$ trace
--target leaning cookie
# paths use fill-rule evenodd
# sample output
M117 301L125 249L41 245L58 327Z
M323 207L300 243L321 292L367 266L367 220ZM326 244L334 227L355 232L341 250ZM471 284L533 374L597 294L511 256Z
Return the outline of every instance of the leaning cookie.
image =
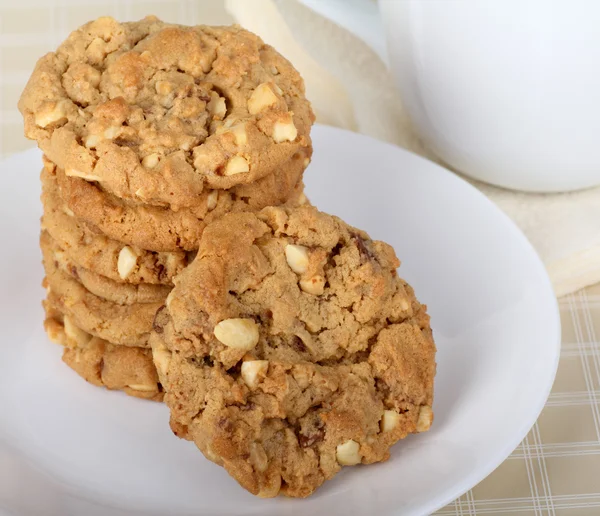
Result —
M259 210L267 206L298 202L302 197L303 186L302 175L308 163L311 148L297 153L282 167L279 173L266 176L253 183L235 186L228 190L217 190L207 191L198 197L203 200L195 208L183 208L177 211L164 207L153 206L125 201L102 190L99 185L79 178L70 177L62 170L57 168L55 172L62 199L75 216L111 238L129 245L161 252L193 251L197 249L199 240L205 225L229 212Z
M257 36L239 27L180 26L164 23L153 16L137 22L119 23L111 18L100 18L74 31L58 49L40 59L19 101L19 108L24 117L26 136L35 140L46 155L70 176L99 182L103 189L123 199L168 206L174 209L197 206L206 188L229 189L236 185L252 183L265 176L279 173L281 166L300 150L310 147L309 131L315 117L305 96L303 80L290 63Z
M94 230L83 221L77 218L61 199L55 176L55 168L47 160L41 174L43 212L42 225L70 259L79 266L117 282L131 284L142 284L171 285L173 277L189 263L189 253L183 251L167 252L155 252L122 243Z
M89 292L80 282L61 270L51 251L51 241L46 233L41 233L40 244L42 249L44 269L46 274L45 285L48 290L47 298L48 302L62 313L69 316L78 327L91 334L115 344L138 347L149 347L148 339L152 326L154 315L163 302L141 303L130 305L122 305L108 301Z
M93 385L106 387L111 390L121 390L130 396L157 401L162 401L164 395L153 363L150 350L138 348L114 345L104 340L89 334L77 327L68 316L64 316L45 302L46 318L44 323L48 336L52 341L65 347L62 360L80 376Z
M396 274L399 263L391 246L371 239L365 233L311 207L268 208L259 213L229 214L205 228L196 260L177 277L164 309L158 310L150 342L175 433L194 442L207 458L224 467L244 488L264 498L283 494L296 497L307 496L344 466L387 460L391 445L409 434L428 430L433 418L432 408L435 367L435 347L425 307L418 302L411 288Z

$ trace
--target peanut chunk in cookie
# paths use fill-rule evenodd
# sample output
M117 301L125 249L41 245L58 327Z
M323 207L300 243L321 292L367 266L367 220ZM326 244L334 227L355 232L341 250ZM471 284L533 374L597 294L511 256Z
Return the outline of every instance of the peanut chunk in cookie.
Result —
M309 257L307 247L300 245L288 244L285 249L286 260L291 269L297 274L301 274L305 273L308 268L309 262Z
M146 156L142 159L142 164L147 168L154 168L159 162L160 157L158 153L153 153Z
M229 176L241 173L249 172L249 163L244 157L240 156L234 156L228 161L224 172L226 176Z
M325 278L320 275L316 275L311 278L300 280L299 284L302 290L307 293L314 295L322 295L324 291L325 282Z
M84 346L92 339L92 335L89 334L77 327L71 318L71 317L65 315L63 318L64 330L65 334L68 339L69 346L73 347L77 347Z
M254 348L258 342L259 338L259 332L258 325L252 319L238 318L234 318L221 321L214 327L214 335L221 343L228 347L240 350L250 350Z
M88 174L79 170L71 168L69 168L65 170L65 174L69 177L77 177L83 179L87 181L92 182L100 181L102 179L101 178L92 174Z
M210 193L207 197L207 210L210 211L216 208L218 200L218 190L214 190L210 192Z
M216 93L212 92L211 99L207 105L207 109L214 119L221 120L225 117L226 113L226 103L224 97L219 97Z
M263 447L259 443L253 442L250 446L250 458L249 460L252 465L257 471L262 472L266 471L268 464L268 458Z
M119 253L117 267L119 275L121 279L125 279L129 276L136 266L138 257L134 252L130 246L124 246Z
M241 374L242 378L247 385L251 388L255 388L261 380L265 376L268 369L268 360L253 360L251 361L243 361L241 368Z
M274 124L272 136L273 140L277 143L288 141L294 141L296 138L298 133L296 128L293 122L289 116L289 120L283 121L278 121Z
M156 385L133 384L132 384L126 386L136 391L145 392L152 392L156 391Z
M336 451L336 459L340 465L349 466L358 464L361 462L360 447L358 443L351 439L344 443L337 446Z
M234 136L235 141L237 146L241 146L246 145L248 140L247 135L246 129L244 124L239 124L232 127L230 131Z
M433 421L433 412L431 406L422 406L419 413L419 417L417 423L417 432L424 432L429 430Z
M277 96L273 92L270 86L266 83L262 83L255 88L248 101L248 110L250 114L258 114L277 102Z
M171 352L163 345L154 348L152 354L154 363L157 369L161 374L166 375L168 372L169 366L171 359Z
M388 432L392 430L397 426L400 419L399 413L394 410L385 410L383 414L380 426L382 432Z
M66 117L65 103L63 101L57 102L45 103L41 109L35 114L35 124L38 126L43 128Z

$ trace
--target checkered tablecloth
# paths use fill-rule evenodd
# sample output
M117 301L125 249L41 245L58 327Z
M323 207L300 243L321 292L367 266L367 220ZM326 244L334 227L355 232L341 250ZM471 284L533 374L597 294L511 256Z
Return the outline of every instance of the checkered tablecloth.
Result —
M435 514L448 515L583 516L600 516L600 329L600 284L561 299L560 304L563 329L561 359L556 382L544 411L527 437L506 461L486 479L462 497ZM20 0L16 2L0 0L0 157L33 146L23 136L21 117L16 108L17 100L37 58L57 45L72 29L95 17L108 14L120 19L137 19L149 14L155 14L166 20L182 23L226 24L232 21L224 11L220 0L139 0Z

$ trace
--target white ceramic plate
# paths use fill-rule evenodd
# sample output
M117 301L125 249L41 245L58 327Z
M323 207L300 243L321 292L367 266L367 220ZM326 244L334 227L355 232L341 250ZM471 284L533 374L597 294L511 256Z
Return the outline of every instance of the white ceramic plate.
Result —
M42 271L38 249L40 156L36 150L17 155L0 165L0 219L2 287L0 294L0 506L17 515L129 515L133 514L278 515L336 514L423 515L441 507L480 481L507 457L534 423L549 393L558 362L560 333L557 305L543 267L531 246L515 226L478 191L442 168L395 147L356 134L325 127L314 128L315 158L306 175L307 192L312 202L393 245L403 263L399 273L413 285L420 300L428 304L438 348L434 425L429 433L411 436L394 447L391 459L384 464L346 468L308 500L260 500L243 491L223 470L203 458L191 443L178 440L169 432L167 407L87 385L60 361L60 349L47 341L42 329Z

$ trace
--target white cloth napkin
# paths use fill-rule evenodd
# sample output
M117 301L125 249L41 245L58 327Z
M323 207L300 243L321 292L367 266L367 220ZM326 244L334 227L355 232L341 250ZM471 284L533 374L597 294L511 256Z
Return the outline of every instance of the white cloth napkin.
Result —
M226 0L226 7L239 24L255 32L294 63L305 79L308 97L313 104L319 122L353 130L396 144L435 161L440 161L428 151L417 136L403 107L400 96L386 67L375 53L360 39L295 0ZM472 181L478 188L510 216L523 231L537 250L547 268L558 297L600 281L600 188L575 193L542 195L513 192Z

